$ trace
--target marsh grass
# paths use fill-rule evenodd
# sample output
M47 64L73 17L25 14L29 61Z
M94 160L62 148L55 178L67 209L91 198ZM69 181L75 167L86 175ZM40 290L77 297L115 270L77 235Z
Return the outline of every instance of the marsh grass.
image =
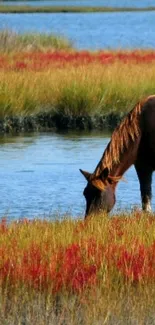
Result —
M5 29L0 31L0 52L5 53L11 52L32 51L37 51L58 50L67 50L72 48L72 43L68 40L60 36L55 35L51 34L39 33L31 33L33 34L28 33L20 34L11 30L10 30Z
M43 51L37 51L32 50L24 52L4 51L5 47L5 36L0 57L0 70L1 74L0 83L0 116L1 122L0 131L5 132L16 132L32 130L58 128L56 129L80 128L78 129L109 128L113 129L127 112L131 110L138 101L155 93L155 55L154 51L127 51L123 52L117 51L112 52L106 51L97 53L62 50L54 50L44 51L49 44L44 38ZM31 39L32 35L24 36L31 43ZM10 47L6 45L6 50ZM22 46L22 42L18 43Z
M42 325L68 324L77 325L107 324L109 325L154 324L155 308L154 304L155 294L155 288L154 284L155 278L154 262L155 250L155 215L144 215L141 211L136 210L130 214L116 215L112 217L105 215L95 216L86 223L80 220L65 219L61 221L36 220L30 221L26 219L8 224L6 219L2 219L0 227L0 324L14 325L31 325L35 324ZM85 278L85 270L96 266L95 278ZM56 281L58 286L53 290ZM47 283L43 277L44 273ZM83 282L84 277L86 282Z
M42 112L46 112L73 117L80 116L84 116L105 115L113 112L119 115L123 114L132 109L136 102L144 97L155 93L155 68L154 64L125 64L121 62L117 62L110 65L102 65L97 63L93 63L88 65L82 65L77 67L68 65L62 68L51 67L42 71L21 70L13 71L1 71L0 86L0 114L1 118L8 116L19 116L35 114Z

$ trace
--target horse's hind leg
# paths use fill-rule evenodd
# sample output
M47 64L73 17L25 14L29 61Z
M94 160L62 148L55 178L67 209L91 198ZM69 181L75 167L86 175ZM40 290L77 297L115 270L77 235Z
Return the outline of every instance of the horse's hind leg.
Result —
M148 168L147 166L143 166L137 163L136 162L135 167L138 177L140 185L141 196L142 204L142 209L147 212L151 212L151 207L152 189L152 169Z

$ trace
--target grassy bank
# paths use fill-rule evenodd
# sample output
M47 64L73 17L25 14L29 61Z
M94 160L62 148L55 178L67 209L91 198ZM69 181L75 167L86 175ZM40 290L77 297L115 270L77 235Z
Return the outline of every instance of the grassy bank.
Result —
M40 61L37 54L34 60L30 60L30 68L28 68L28 64L19 57L17 61L12 60L11 66L7 65L1 69L0 88L0 113L1 117L13 115L27 115L43 112L49 112L53 114L60 114L71 117L84 116L90 116L107 114L113 112L120 114L125 113L132 108L135 103L141 98L155 93L155 65L147 63L138 64L130 63L127 64L117 60L111 64L107 63L103 64L97 62L78 64L76 65L76 61L71 65L67 53L65 59L67 62L61 64L61 56L54 60L50 60L50 54L44 55L39 55ZM6 58L3 58L2 66ZM44 56L46 62L43 61Z
M87 325L98 324L153 324L155 309L154 305L155 291L155 220L154 215L150 216L144 215L138 210L130 215L121 215L110 218L106 215L95 217L87 223L67 219L63 221L32 221L24 220L7 225L6 220L2 220L0 226L0 296L1 306L0 313L0 324L18 324L34 324L43 325L52 324L83 324Z
M0 13L92 13L99 12L103 13L110 12L137 12L154 11L155 7L143 7L139 8L131 7L126 8L124 7L120 8L116 7L83 7L63 6L27 6L23 5L19 6L15 5L8 6L0 4Z
M4 31L0 36L1 41L0 66L0 132L11 131L9 130L21 131L43 129L55 127L59 129L72 128L86 129L101 128L108 126L115 127L120 119L142 98L155 93L155 52L150 50L146 51L102 51L93 53L85 51L76 51L72 49L63 49L63 44L56 39L55 44L51 36L45 35L23 35L21 36ZM65 43L64 47L71 46ZM19 49L17 52L11 49Z

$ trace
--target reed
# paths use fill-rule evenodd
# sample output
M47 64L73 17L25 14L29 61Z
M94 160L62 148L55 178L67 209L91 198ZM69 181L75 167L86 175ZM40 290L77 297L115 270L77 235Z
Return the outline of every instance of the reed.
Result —
M109 218L106 214L95 216L86 223L81 220L68 219L51 221L47 220L30 220L25 219L7 224L7 219L2 219L0 226L0 294L1 307L0 312L0 324L16 324L18 319L18 324L40 324L84 324L88 325L100 323L109 324L150 324L154 317L154 305L155 291L154 287L155 275L155 220L154 215L145 215L137 209L130 214L115 215Z

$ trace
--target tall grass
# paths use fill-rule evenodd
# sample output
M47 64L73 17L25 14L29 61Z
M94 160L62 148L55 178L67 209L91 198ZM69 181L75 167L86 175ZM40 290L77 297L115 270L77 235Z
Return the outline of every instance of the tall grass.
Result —
M0 87L0 113L1 117L12 115L17 115L34 114L47 111L53 114L58 114L70 116L88 116L108 114L110 112L114 112L118 114L123 114L132 108L137 101L141 98L155 93L155 68L154 64L127 64L118 61L112 64L104 65L96 63L84 64L76 67L68 65L61 68L50 67L42 71L35 71L24 69L18 69L14 71L1 70Z
M58 50L64 50L71 49L72 45L70 41L60 36L55 35L51 34L39 33L31 33L33 34L28 33L20 34L16 32L9 30L5 29L0 31L0 52L5 52L7 53L11 51L15 52L26 51L37 51Z
M62 221L32 221L24 220L7 225L6 220L2 220L0 226L0 300L1 304L0 313L0 324L39 324L65 324L91 324L153 324L154 314L155 282L155 221L154 216L145 215L135 209L135 212L129 215L124 214L110 218L106 215L96 216L87 222L66 219Z
M155 93L155 51L130 51L100 52L96 53L58 50L47 51L47 47L50 46L50 37L38 36L38 44L42 44L43 50L38 45L38 51L31 50L24 52L25 45L30 47L33 43L33 39L37 40L36 36L32 35L28 35L16 36L20 46L23 50L6 52L14 46L18 49L15 45L15 39L13 35L13 42L10 34L1 34L3 41L1 46L0 65L1 76L0 81L0 117L32 115L39 113L49 112L54 115L61 116L68 116L69 118L93 116L102 116L111 113L121 116L128 111L135 105L137 101L144 97Z

